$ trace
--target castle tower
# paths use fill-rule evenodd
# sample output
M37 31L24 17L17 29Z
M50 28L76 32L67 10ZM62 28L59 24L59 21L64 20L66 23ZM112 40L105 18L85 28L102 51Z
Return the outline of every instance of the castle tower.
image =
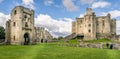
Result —
M85 21L84 27L85 31L84 29L84 39L96 39L96 18L95 20L96 16L94 12L93 13L91 8L87 8L86 13L86 15L84 17L84 23Z
M7 40L5 40L8 45L10 43L10 39L11 37L10 36L11 32L10 21L9 19L6 23L5 35L5 39Z
M92 9L91 8L87 8L86 10L86 14L89 15L93 14L92 13Z
M76 22L72 22L72 33L76 33L74 34L78 33L76 31Z
M106 17L105 24L105 26L106 24L105 29L107 29L107 32L106 30L104 31L108 34L111 34L111 27L110 22L111 24L110 20L111 22L111 15L108 13Z
M116 34L116 19L112 19L111 22L111 34L117 35Z
M34 42L34 36L35 38L34 34L35 36L34 22L34 11L24 7L20 6L17 6L12 10L11 15L11 20L10 18L9 22L6 23L10 23L9 26L11 27L6 30L10 30L10 35L7 31L6 34L8 35L9 34L8 38L10 36L9 40L6 36L6 40L11 42L9 43L12 44L18 45L29 44L33 44Z

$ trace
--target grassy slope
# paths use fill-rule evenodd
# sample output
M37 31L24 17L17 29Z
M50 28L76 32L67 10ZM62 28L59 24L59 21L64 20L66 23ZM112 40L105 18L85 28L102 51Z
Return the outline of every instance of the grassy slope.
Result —
M101 49L85 48L68 47L64 46L59 46L55 44L38 44L40 45L35 45L29 46L31 45L27 46L0 46L0 59L120 59L120 51L116 50Z
M89 43L93 43L104 42L102 43L109 42L113 42L109 39L103 38L104 39L92 40L88 40L83 42Z

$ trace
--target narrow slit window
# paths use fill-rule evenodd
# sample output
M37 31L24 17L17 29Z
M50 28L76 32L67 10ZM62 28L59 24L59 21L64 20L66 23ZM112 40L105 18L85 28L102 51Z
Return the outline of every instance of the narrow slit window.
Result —
M103 22L103 27L105 24L104 23L104 19Z
M15 40L15 35L14 37L14 42Z
M28 27L28 23L26 21L25 23L25 27Z
M18 14L17 13L16 9L14 12L14 15Z
M13 26L16 26L16 24L17 23L13 22Z

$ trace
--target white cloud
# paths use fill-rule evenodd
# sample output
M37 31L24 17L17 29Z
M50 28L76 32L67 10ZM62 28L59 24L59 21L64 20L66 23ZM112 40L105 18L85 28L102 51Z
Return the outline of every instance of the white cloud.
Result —
M58 19L54 19L50 16L49 15L39 14L35 19L35 26L38 26L47 28L50 33L55 37L62 36L66 36L70 34L71 34L71 25L72 19L68 18ZM5 14L0 12L0 26L4 26L5 27L6 22L9 18L10 20L10 15L5 15Z
M82 17L86 14L80 14L80 17Z
M45 5L49 6L53 4L54 3L53 0L45 0L44 3Z
M5 26L6 22L9 18L10 20L10 15L5 15L4 13L0 12L0 26L6 27Z
M83 4L91 4L96 0L81 0L79 1Z
M99 2L94 2L91 7L94 8L103 8L111 5L111 3L104 1L97 1Z
M78 6L75 5L73 0L62 0L62 2L64 6L64 8L65 6L67 10L70 11L77 11L78 10Z
M110 13L112 18L120 17L120 10L114 10L107 12L103 12L102 15L108 15L106 14Z
M62 6L58 5L55 5L55 7L60 8Z
M2 0L0 0L0 3L4 1Z
M22 0L22 2L23 6L27 7L31 9L35 9L34 4L34 0Z
M72 19L68 18L60 19L54 19L50 16L48 15L40 14L36 17L38 18L35 18L35 25L38 26L44 27L48 29L49 31L54 37L63 36L69 35L71 32L71 25Z

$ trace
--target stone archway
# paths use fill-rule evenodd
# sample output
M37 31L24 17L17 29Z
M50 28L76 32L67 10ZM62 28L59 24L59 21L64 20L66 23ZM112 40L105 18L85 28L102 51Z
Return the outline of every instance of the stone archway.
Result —
M28 45L30 42L30 40L29 33L25 33L24 36L24 45Z
M84 39L84 35L77 35L77 39L83 40Z
M45 42L43 41L45 40L41 39L41 43Z

